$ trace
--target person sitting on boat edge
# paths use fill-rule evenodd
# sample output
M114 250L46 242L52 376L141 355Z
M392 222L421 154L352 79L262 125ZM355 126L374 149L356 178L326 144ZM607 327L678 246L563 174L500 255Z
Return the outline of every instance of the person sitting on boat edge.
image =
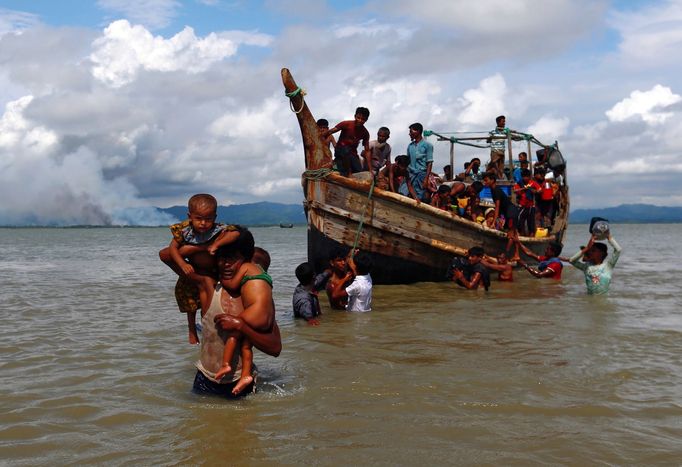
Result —
M292 299L293 313L295 318L302 318L310 325L320 325L318 317L322 315L318 292L324 288L331 275L331 270L327 269L315 276L313 267L309 262L299 264L295 270L295 274L299 282L294 291Z
M448 278L464 288L471 289L476 289L482 286L488 292L490 285L490 277L489 272L481 262L484 256L484 251L482 247L473 247L468 250L466 258L459 257L455 257L450 266L448 272Z
M324 145L328 148L335 149L336 145L336 141L333 135L325 136L329 129L329 124L327 119L318 119L316 123L318 128L318 132L322 138Z
M613 271L622 251L622 249L609 232L607 238L608 241L614 249L613 254L608 261L604 261L608 255L608 248L604 243L596 242L597 238L595 234L592 235L587 245L570 258L570 263L575 267L583 271L585 276L585 280L588 294L596 294L594 295L606 294L609 290Z
M452 212L452 201L450 195L451 187L445 184L439 186L437 191L432 197L430 205L437 208L445 211Z
M515 241L523 253L539 262L537 268L530 267L526 262L521 259L518 260L518 264L525 268L532 276L539 278L548 278L558 280L562 279L561 278L563 268L562 259L560 255L562 251L562 245L557 242L552 242L547 245L544 255L537 255L527 247L520 242L516 236Z
M187 278L188 274L196 272L217 277L214 253L219 246L232 242L238 237L237 226L221 224L215 222L217 215L217 200L211 194L194 194L188 201L188 220L169 226L173 237L168 247L159 252L159 258L179 276L175 288L175 296L180 312L185 313L187 317L189 338L189 343L195 345L199 343L196 325L196 314L200 307L199 291L195 284Z
M341 130L334 152L335 162L340 174L347 177L352 173L362 172L362 163L358 154L357 149L359 142L362 141L364 154L369 153L369 133L364 125L368 119L371 111L364 107L358 107L355 112L354 119L340 122L334 127L323 134L323 137L327 137Z
M345 310L348 298L344 288L350 283L353 278L352 270L350 271L347 260L349 256L350 248L337 245L331 252L329 262L331 274L325 288L331 309L341 310ZM348 276L349 270L351 274Z
M370 171L373 176L378 173L381 168L385 166L388 168L390 177L392 173L391 154L391 146L386 142L390 137L390 130L386 126L379 128L377 135L377 139L369 141L369 150L366 154L366 160L364 164L366 170Z
M425 202L429 202L429 196L428 185L433 162L433 145L423 138L423 125L420 123L414 123L409 126L409 135L412 141L408 144L407 154L410 159L410 163L408 167L408 177L413 188L416 194L416 200ZM398 191L405 196L410 196L407 185L403 184Z
M392 192L397 192L402 183L406 183L407 191L414 194L414 190L409 182L407 169L409 164L409 158L405 155L400 155L395 158L395 162L389 166L386 166L378 172L376 183L375 187L385 190L389 190Z

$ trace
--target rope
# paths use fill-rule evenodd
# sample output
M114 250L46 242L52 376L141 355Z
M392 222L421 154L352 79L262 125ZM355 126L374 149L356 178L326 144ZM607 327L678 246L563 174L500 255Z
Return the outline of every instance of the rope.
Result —
M318 169L306 170L302 175L305 179L310 180L319 180L324 178L332 172L334 171L329 168L322 168Z
M307 94L305 90L298 86L293 92L287 93L285 91L285 96L290 99L290 108L295 114L299 114L303 109L305 105L304 96ZM301 106L297 111L294 107L292 99L298 95L302 96L301 97Z
M356 232L354 243L351 252L351 258L354 257L357 246L359 242L360 234L363 228L366 212L370 202L375 184L376 179L376 175L373 176L366 205L363 212L358 228Z

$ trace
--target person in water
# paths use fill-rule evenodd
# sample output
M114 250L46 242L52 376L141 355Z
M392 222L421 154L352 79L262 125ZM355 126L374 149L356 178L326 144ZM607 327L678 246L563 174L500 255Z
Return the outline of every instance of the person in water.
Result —
M270 285L265 279L249 281L237 291L228 288L247 256L253 251L252 236L248 235L234 246L223 246L216 251L219 279L190 272L188 277L198 285L201 304L202 335L200 357L196 363L197 371L193 386L194 392L220 395L228 398L241 397L253 391L256 373L256 369L253 365L250 375L251 382L244 387L242 368L242 360L240 354L234 355L230 364L232 371L217 379L217 375L223 368L223 354L228 337L235 335L247 339L254 346L266 354L276 357L280 354L282 346L280 334L276 321Z
M496 262L488 258L490 257L484 257L481 261L482 265L489 270L498 272L498 280L504 282L509 281L513 281L513 268L504 252L500 252L496 258Z
M258 319L251 320L255 314L259 319L261 315L274 316L274 302L272 298L272 279L261 265L251 262L254 255L254 242L252 234L246 228L239 228L239 238L232 243L222 247L219 251L219 266L222 272L221 283L229 294L241 296L244 310L239 316L243 318L247 324L258 331L264 331L271 327L271 322ZM252 345L247 336L239 339L235 336L229 336L225 342L221 366L215 375L215 379L219 380L233 372L232 363L237 344L241 343L241 370L240 377L232 391L234 395L238 394L253 382L252 370L253 364Z
M313 267L309 262L299 264L295 270L295 274L299 282L294 291L292 299L293 312L295 318L302 318L310 325L316 326L320 324L318 317L322 315L319 299L318 292L324 288L331 275L331 270L326 270L319 274L315 275Z
M329 263L331 271L331 275L326 286L326 292L332 309L341 310L345 310L348 298L344 288L353 280L353 275L348 265L347 259L349 255L349 249L341 246L336 246L331 253Z
M540 262L536 268L531 267L527 263L520 259L518 260L518 264L525 268L532 276L539 278L547 278L560 280L563 268L562 259L560 255L562 251L562 245L557 242L553 242L547 245L544 255L537 255L527 247L520 242L516 236L515 242L524 254Z
M473 247L468 250L466 261L459 257L455 258L450 268L449 275L452 281L465 288L470 289L477 289L482 286L487 292L490 286L490 277L489 272L481 262L484 256L484 250L480 247Z
M349 258L348 262L351 273L354 277L353 282L346 287L344 291L348 299L346 310L352 312L366 312L371 311L372 289L372 279L370 275L372 264L372 259L367 253L359 252L353 258Z
M196 272L200 274L217 277L215 257L213 255L218 248L235 240L238 236L235 226L216 223L217 207L217 201L211 194L196 194L189 199L188 206L188 220L169 226L173 236L169 246L159 252L159 258L179 276L175 289L175 296L180 311L186 314L187 318L190 344L199 344L196 324L196 314L200 306L199 291L195 284L186 277L190 274ZM184 253L179 253L182 246Z
M609 232L607 238L613 249L613 253L609 259L605 261L608 255L608 248L606 244L598 242L596 235L592 235L587 245L570 258L569 262L575 267L583 271L585 276L585 280L588 294L594 294L596 295L605 294L609 291L613 271L622 251L621 248Z

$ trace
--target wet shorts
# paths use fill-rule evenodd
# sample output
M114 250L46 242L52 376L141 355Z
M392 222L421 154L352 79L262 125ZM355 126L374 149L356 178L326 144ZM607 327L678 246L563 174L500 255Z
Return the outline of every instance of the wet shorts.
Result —
M190 280L184 277L179 277L175 287L175 296L180 312L185 313L197 312L201 307L199 295L199 290L196 284Z
M193 384L193 392L200 394L210 394L232 399L240 398L254 392L255 380L240 393L236 396L232 394L232 390L237 383L236 381L226 384L219 384L207 378L201 371L197 370L197 372Z

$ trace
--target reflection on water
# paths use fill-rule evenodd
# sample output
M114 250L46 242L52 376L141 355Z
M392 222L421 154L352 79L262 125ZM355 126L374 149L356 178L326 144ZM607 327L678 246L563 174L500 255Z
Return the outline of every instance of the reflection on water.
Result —
M679 225L613 226L623 250L609 297L586 296L581 272L566 266L562 283L538 280L518 270L514 284L494 282L490 293L465 291L445 282L375 287L372 313L348 314L325 309L322 326L314 327L292 320L290 299L295 283L293 268L305 259L305 229L254 228L257 242L272 252L275 296L285 349L277 360L255 353L261 371L258 394L234 403L190 393L196 349L186 344L184 317L177 312L173 299L173 276L157 259L156 252L169 241L167 229L0 229L0 244L3 248L1 301L5 315L0 330L1 395L0 456L11 465L104 463L109 464L187 464L210 463L251 464L350 464L485 463L526 465L536 463L679 464L682 405L680 357L682 350L679 285L682 274L675 258L681 246ZM586 226L571 226L565 253L569 254L586 241Z

